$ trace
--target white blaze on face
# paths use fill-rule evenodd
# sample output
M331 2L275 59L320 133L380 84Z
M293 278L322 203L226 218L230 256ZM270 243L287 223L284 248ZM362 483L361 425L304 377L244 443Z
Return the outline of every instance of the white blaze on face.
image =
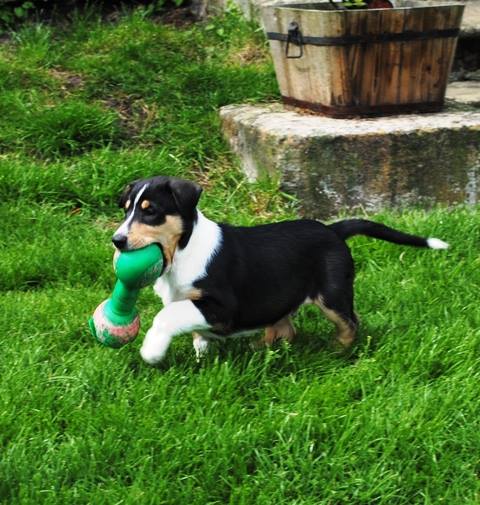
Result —
M133 206L131 206L131 210L130 214L126 219L116 231L114 235L124 235L124 236L128 235L129 230L131 222L132 222L135 211L138 204L142 195L148 186L146 183L139 191L136 196L134 202Z

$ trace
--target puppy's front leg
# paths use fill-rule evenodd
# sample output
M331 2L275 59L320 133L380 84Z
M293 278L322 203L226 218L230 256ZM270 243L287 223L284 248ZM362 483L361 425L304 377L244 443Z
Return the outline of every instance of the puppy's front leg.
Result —
M180 334L196 330L208 329L211 327L207 322L200 310L189 300L185 300L172 303L168 305L159 312L154 319L152 326L147 332L140 351L142 358L148 363L153 365L161 361L165 355L173 337Z

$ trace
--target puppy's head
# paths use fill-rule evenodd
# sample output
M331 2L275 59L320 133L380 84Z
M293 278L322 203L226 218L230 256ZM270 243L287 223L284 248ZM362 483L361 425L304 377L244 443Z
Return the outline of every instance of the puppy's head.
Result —
M196 207L202 190L198 185L192 182L176 178L159 176L153 178L135 181L127 186L120 198L120 206L125 210L125 219L115 233L112 240L116 248L122 251L138 249L153 243L157 243L162 247L167 263L171 263L177 246L184 247L188 241L197 216Z

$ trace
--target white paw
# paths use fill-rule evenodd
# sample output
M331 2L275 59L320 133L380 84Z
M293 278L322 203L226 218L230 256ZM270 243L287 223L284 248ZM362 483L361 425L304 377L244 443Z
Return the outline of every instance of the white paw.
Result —
M155 365L162 361L164 357L164 354L160 354L153 352L150 349L143 347L140 350L140 354L143 360L147 363L151 365Z
M195 337L193 341L193 345L195 350L197 362L206 354L208 347L208 340L205 339L201 337Z
M155 365L162 361L165 356L167 350L165 346L161 344L160 346L158 342L154 342L146 337L140 350L140 354L143 360L147 363L151 365Z

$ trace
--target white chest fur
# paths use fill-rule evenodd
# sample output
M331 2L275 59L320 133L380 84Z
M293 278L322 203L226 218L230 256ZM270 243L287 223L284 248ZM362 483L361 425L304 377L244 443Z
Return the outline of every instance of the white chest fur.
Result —
M155 293L161 297L164 305L168 305L172 302L185 299L186 294L191 290L195 281L205 276L208 265L221 243L222 238L220 226L206 218L199 210L198 213L198 218L193 230L189 241L187 245L184 249L176 251L172 263L155 283L154 287Z

